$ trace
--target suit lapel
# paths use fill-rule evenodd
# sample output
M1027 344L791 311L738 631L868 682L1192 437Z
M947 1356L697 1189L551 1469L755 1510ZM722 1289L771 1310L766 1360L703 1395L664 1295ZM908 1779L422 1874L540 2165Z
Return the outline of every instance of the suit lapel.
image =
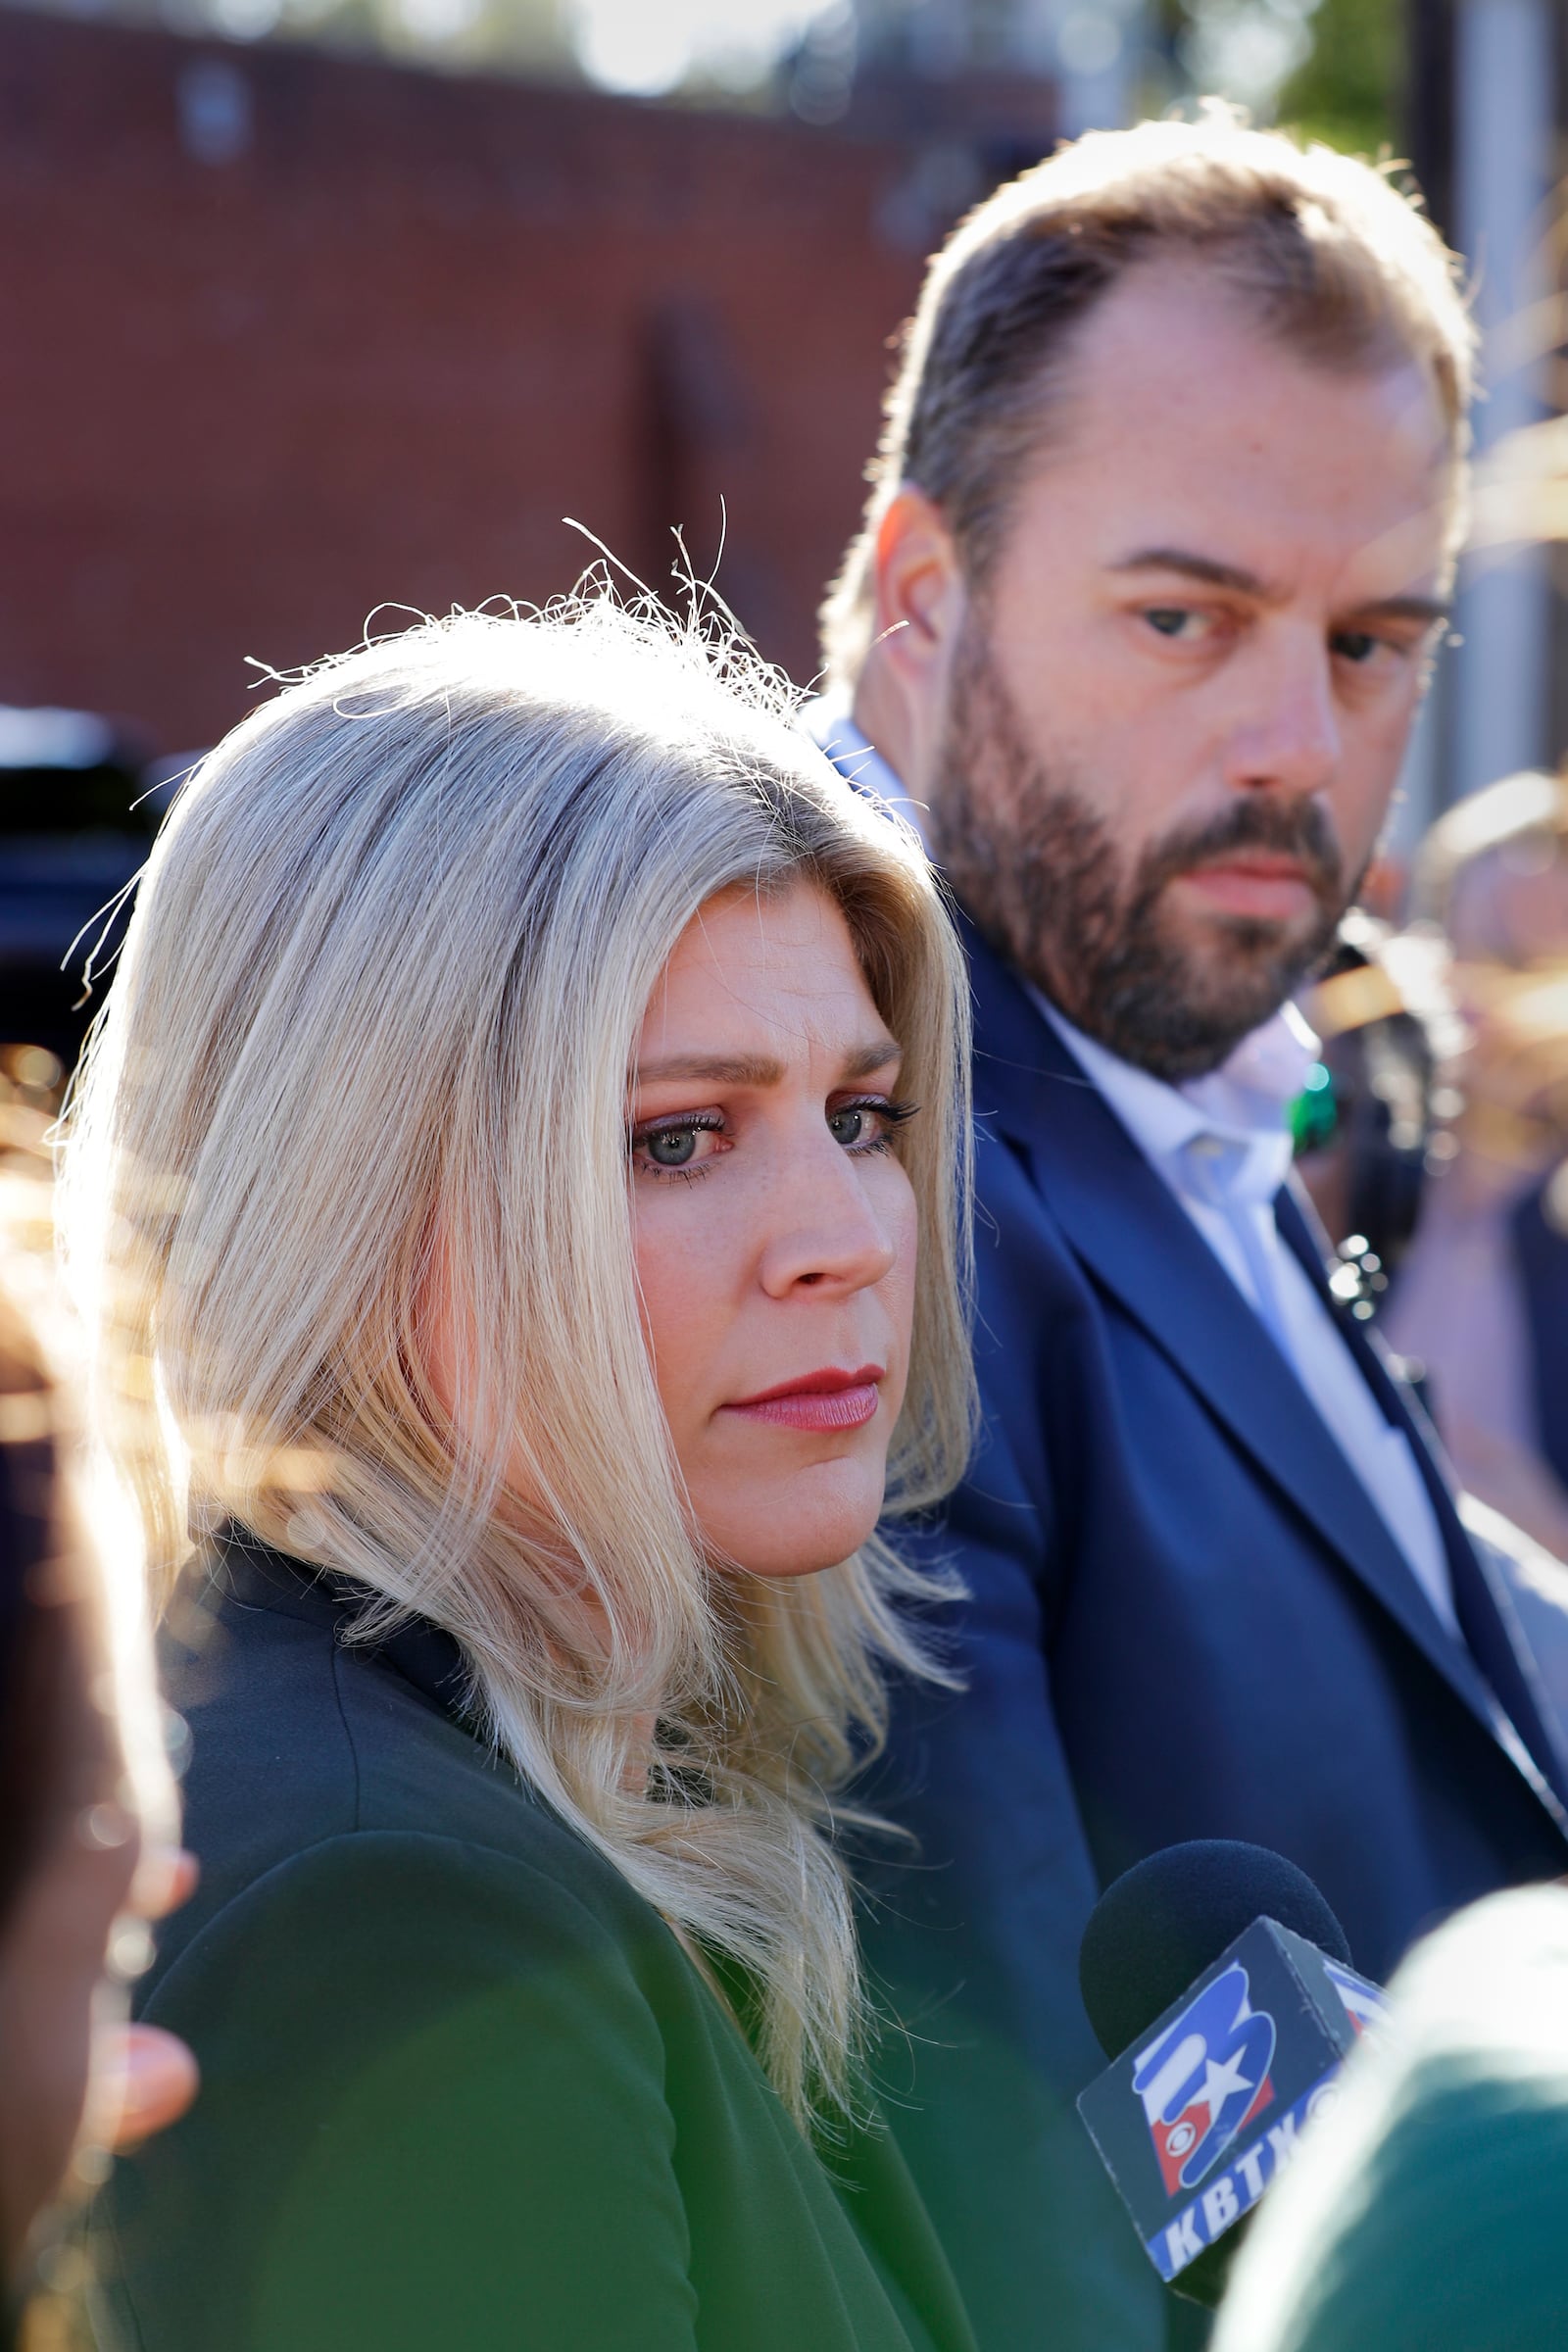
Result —
M1350 1351L1389 1422L1410 1441L1443 1535L1458 1619L1471 1654L1506 1715L1506 1730L1522 1742L1537 1776L1544 1776L1556 1797L1568 1804L1568 1765L1551 1723L1533 1657L1505 1580L1494 1574L1485 1548L1472 1541L1459 1516L1440 1439L1420 1407L1392 1373L1379 1344L1363 1324L1348 1319L1328 1288L1321 1244L1302 1205L1287 1190L1276 1204L1281 1236L1297 1254L1340 1327Z
M1442 1625L1382 1517L1286 1361L1196 1228L1055 1033L991 950L966 926L976 1000L975 1107L978 1120L999 1127L1025 1154L1036 1184L1081 1263L1158 1347L1238 1443L1396 1623L1494 1737L1505 1731L1486 1678L1502 1633L1489 1599L1484 1609L1486 1635L1473 1655ZM1439 1507L1458 1590L1471 1599L1482 1571L1422 1446L1416 1451ZM1503 1742L1555 1813L1560 1810L1536 1761L1516 1737ZM1522 1688L1517 1659L1504 1638L1501 1684ZM1522 1711L1532 1733L1541 1727L1533 1702ZM1394 1386L1379 1367L1380 1396Z

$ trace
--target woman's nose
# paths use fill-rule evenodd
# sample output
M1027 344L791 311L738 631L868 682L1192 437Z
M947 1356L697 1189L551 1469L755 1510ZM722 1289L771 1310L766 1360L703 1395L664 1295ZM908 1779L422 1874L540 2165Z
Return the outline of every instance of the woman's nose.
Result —
M763 1212L766 1223L761 1251L761 1282L769 1297L784 1298L797 1289L823 1289L847 1295L882 1281L898 1260L898 1238L870 1197L855 1157L827 1139L827 1150L802 1155L787 1179L775 1185Z

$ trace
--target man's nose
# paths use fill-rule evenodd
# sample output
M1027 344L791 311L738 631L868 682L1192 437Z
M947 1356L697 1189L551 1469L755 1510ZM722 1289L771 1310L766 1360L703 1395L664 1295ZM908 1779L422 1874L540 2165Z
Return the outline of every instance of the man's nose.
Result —
M893 1270L898 1254L895 1239L868 1194L855 1156L834 1142L824 1129L822 1145L792 1154L789 1167L769 1190L761 1250L761 1282L768 1296L781 1298L803 1289L845 1297L881 1281Z
M1344 754L1331 653L1326 645L1303 631L1262 649L1248 680L1247 701L1233 728L1226 750L1226 780L1238 789L1274 789L1303 796L1325 791L1334 781Z

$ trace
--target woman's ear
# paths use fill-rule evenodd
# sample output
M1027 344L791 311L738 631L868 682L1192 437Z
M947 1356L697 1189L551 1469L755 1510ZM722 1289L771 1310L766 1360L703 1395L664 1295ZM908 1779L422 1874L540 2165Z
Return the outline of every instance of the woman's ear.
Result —
M881 521L876 538L874 637L857 695L856 715L916 798L924 797L945 733L949 681L967 608L967 592L953 536L937 506L920 490L907 486L898 493Z

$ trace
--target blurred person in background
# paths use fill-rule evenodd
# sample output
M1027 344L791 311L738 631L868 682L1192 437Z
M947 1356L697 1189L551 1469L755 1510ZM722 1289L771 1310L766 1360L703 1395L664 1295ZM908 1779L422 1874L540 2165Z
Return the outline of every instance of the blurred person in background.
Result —
M961 906L976 1004L978 1364L986 1428L975 1461L931 1542L968 1591L941 1619L962 1692L907 1690L871 1799L916 1834L919 1866L885 1873L866 1948L912 2038L887 2059L897 2124L989 2351L1138 2352L1202 2324L1163 2294L1084 2135L1072 2102L1102 2063L1078 2001L1077 1947L1100 1888L1150 1851L1196 1838L1248 1839L1289 1855L1325 1890L1364 1970L1381 1978L1432 1918L1496 1886L1563 1870L1568 1773L1505 1583L1512 1569L1469 1538L1405 1394L1328 1272L1290 1172L1289 1112L1317 1057L1290 998L1326 959L1378 843L1447 603L1461 514L1473 335L1450 254L1388 176L1213 112L1081 139L984 203L933 261L893 390L864 524L823 612L829 685L811 724L847 772L913 816Z
M1345 917L1326 972L1298 1001L1320 1053L1289 1113L1298 1174L1329 1239L1362 1281L1339 1277L1347 1297L1376 1310L1414 1235L1438 1099L1435 1044L1418 982L1415 993L1424 1009L1411 1005L1399 933L1357 906Z
M1499 782L1453 808L1429 833L1412 876L1412 921L1441 930L1451 950L1450 986L1465 1041L1443 1079L1454 1105L1424 1183L1417 1235L1390 1299L1383 1326L1392 1347L1420 1363L1437 1423L1466 1490L1528 1532L1557 1559L1568 1559L1568 787L1561 777L1529 772Z
M1496 1895L1456 1917L1413 1952L1391 1985L1391 2008L1348 2063L1338 2101L1306 2128L1298 2153L1256 2216L1237 2262L1214 2337L1215 2352L1559 2352L1568 2320L1568 2240L1563 2212L1568 2170L1568 1889L1543 1886Z
M130 2146L182 2114L196 2090L189 2050L165 2032L125 2026L122 1982L145 1958L146 1924L184 1896L193 1873L177 1849L178 1815L145 1638L123 1557L110 1566L89 1534L75 1469L75 1408L67 1384L69 1335L51 1278L47 1186L35 1148L45 1118L29 1099L30 1064L52 1058L40 1048L0 1053L0 2273L4 2340L43 2346L73 2326L74 2262L55 2200L92 2181L110 2145Z
M881 1736L883 1662L920 1669L895 1602L931 1592L874 1533L884 1502L928 1508L967 1456L972 1393L960 1282L967 1065L961 960L920 850L801 741L780 688L743 654L596 598L536 617L458 616L331 661L245 719L180 793L151 859L71 1125L64 1223L104 1383L148 1402L105 1433L142 1512L193 1742L184 1799L202 1884L159 1951L142 2013L190 2039L205 2079L194 2113L113 2180L105 2202L108 2338L151 2352L962 2352L972 2340L937 2240L862 2083L854 1913L830 1831L857 1747Z

